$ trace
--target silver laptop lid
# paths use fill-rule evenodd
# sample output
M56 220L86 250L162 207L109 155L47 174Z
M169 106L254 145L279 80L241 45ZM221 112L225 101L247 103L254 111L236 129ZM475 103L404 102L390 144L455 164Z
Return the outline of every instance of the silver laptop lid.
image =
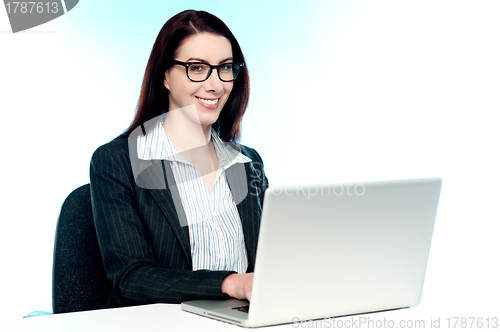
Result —
M259 326L413 306L419 303L422 293L427 262L441 187L441 178L404 180L270 188L266 191L248 322L250 326Z

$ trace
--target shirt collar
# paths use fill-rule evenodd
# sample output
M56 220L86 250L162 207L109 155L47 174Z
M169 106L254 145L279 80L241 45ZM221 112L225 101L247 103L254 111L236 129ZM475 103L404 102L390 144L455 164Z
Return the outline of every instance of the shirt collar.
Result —
M165 118L166 114L162 114L158 119L156 123L146 131L146 134L137 136L137 154L139 159L146 160L165 160L176 161L191 164L175 150L163 127L163 122ZM223 142L214 129L211 127L211 136L219 161L218 168L224 170L237 163L242 163L251 162L252 160L240 152L237 145Z

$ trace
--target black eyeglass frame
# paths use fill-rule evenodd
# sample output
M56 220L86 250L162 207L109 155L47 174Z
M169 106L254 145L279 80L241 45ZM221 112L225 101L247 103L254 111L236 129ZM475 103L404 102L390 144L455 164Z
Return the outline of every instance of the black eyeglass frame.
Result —
M223 63L219 65L212 65L205 62L200 61L190 62L183 62L175 60L172 60L174 64L183 66L186 70L186 74L189 80L193 82L203 82L207 80L211 75L214 68L217 69L217 73L220 80L224 82L233 82L238 76L240 72L240 69L244 67L244 63L240 62L229 62ZM200 81L196 81L190 78L188 73L190 65L196 65L198 64L202 64L206 65L210 67L210 70L209 70L206 78ZM231 80L225 80L221 78L219 69L223 66L228 64L232 64L234 66L239 66L238 72L235 77Z

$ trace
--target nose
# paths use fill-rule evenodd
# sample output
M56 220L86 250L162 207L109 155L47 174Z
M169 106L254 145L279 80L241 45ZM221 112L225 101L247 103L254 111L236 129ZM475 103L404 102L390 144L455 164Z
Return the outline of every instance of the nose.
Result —
M212 71L212 72L208 78L205 82L205 87L207 91L213 91L217 93L221 91L223 88L222 82L220 79L216 68L215 67Z

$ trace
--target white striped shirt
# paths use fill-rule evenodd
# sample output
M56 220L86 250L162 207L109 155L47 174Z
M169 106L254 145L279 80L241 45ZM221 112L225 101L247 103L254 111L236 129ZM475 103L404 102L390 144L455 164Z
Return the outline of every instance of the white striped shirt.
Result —
M145 160L171 160L171 166L187 220L189 229L193 270L227 270L245 274L248 266L247 256L240 217L226 179L225 170L236 163L252 162L249 158L224 143L212 128L211 137L219 160L216 177L211 189L208 191L201 175L197 168L175 150L163 127L165 116L161 116L155 125L143 135L138 136L137 147L138 158Z

